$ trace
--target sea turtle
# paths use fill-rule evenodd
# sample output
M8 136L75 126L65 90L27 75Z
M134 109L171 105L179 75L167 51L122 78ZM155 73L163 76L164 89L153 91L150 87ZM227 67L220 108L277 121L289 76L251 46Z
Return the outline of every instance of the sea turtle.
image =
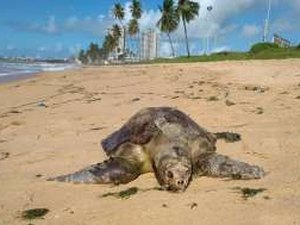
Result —
M264 170L260 167L237 161L216 153L216 143L217 139L222 138L229 142L240 141L240 135L236 133L223 132L217 133L212 133L201 127L197 124L188 116L182 112L174 108L168 107L152 107L143 109L130 118L121 128L110 135L101 142L102 147L106 154L109 158L103 162L92 165L77 172L71 174L59 176L49 180L78 183L94 183L105 184L109 183L116 184L127 183L135 179L141 174L149 172L154 172L158 182L165 190L180 192L184 191L188 186L193 177L199 176L228 177L236 179L258 179L264 177Z

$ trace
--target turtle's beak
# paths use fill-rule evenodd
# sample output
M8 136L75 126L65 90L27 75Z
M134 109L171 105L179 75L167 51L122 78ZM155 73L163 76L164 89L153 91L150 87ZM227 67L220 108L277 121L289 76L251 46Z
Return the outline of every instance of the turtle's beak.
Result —
M173 185L166 185L162 188L165 190L170 191L168 192L178 193L182 193L186 190L187 186L188 185L182 184L184 185L175 185L177 186Z

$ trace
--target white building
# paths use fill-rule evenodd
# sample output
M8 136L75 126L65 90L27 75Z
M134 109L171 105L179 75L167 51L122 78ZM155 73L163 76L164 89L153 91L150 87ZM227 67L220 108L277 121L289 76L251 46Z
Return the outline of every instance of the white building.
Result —
M141 34L140 47L140 59L143 60L148 60L155 59L158 55L159 37L159 36L155 30L153 29L148 29L148 30L144 32Z
M289 48L291 46L291 42L288 40L282 37L277 34L274 34L273 37L273 43L279 44L278 45L282 48Z

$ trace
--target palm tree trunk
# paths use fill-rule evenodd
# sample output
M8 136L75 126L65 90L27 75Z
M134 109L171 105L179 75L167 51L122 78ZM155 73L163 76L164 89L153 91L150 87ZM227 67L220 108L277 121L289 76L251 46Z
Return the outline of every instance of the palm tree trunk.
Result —
M126 50L126 28L127 27L123 26L123 52L125 58Z
M169 40L172 52L172 56L175 57L175 53L174 48L171 37L170 33L169 32L167 33Z
M188 40L187 31L186 23L185 19L183 19L183 23L185 36L186 47L187 53L187 57L190 57L190 53Z
M126 28L121 19L119 19L119 21L123 29L123 52L125 58L126 46Z
M140 60L141 46L140 39L141 41L141 36L140 32L138 32L138 36L137 39L138 37L137 44L137 53L136 57L139 62Z

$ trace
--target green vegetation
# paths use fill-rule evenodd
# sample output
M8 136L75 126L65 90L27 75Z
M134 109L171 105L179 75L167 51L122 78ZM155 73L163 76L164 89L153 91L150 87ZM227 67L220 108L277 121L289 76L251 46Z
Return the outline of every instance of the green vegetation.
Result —
M92 43L91 43L89 47L86 51L82 50L80 52L78 56L78 59L84 64L92 64L96 63L98 64L102 63L102 61L106 59L109 53L109 52L113 45L113 38L110 36L106 36L105 39L105 41L102 48L99 48L98 44Z
M235 60L245 60L268 59L279 59L296 58L300 58L300 45L295 47L285 48L281 48L277 45L272 43L259 43L253 45L248 52L224 52L214 53L210 55L192 56L190 57L182 56L174 58L159 58L149 61L145 61L140 63L179 63L202 62L218 61ZM90 47L86 52L82 50L79 55L79 59L84 63L97 62L105 60L109 53L109 49L111 49L107 43L108 47L99 48L97 44L91 43Z
M177 63L200 62L220 61L231 60L244 60L267 59L279 59L296 58L300 58L300 48L296 47L285 48L281 48L276 45L272 48L274 44L270 44L265 48L260 46L252 48L249 52L226 52L214 53L210 55L192 56L190 58L184 57L179 57L171 59L161 58L156 59L151 61L153 63ZM253 49L255 49L254 51L253 53Z
M250 53L256 54L264 51L271 50L279 49L279 46L277 44L273 43L263 42L265 43L257 43L252 46L250 50Z

